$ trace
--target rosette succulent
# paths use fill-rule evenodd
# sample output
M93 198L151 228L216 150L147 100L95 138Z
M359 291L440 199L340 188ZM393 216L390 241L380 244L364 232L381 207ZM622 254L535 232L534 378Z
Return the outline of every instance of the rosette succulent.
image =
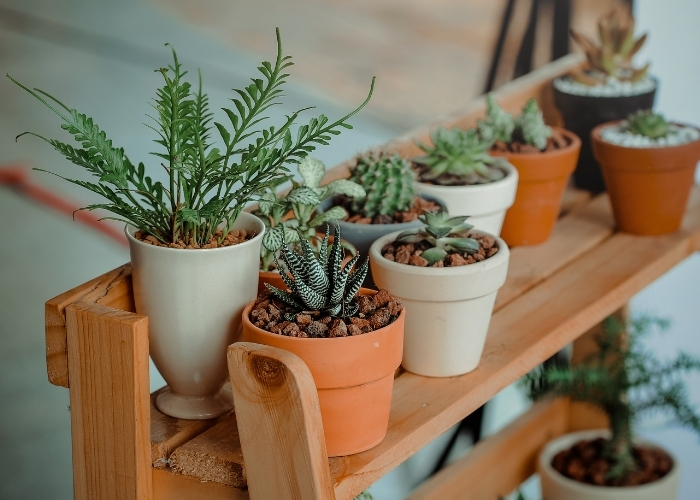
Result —
M641 110L627 117L625 128L630 132L647 137L651 139L659 139L665 137L672 131L669 123L662 114L652 112L651 110Z
M350 180L362 186L366 193L365 198L356 198L352 204L352 211L373 219L377 215L389 215L410 209L414 197L414 186L415 176L408 160L401 158L397 153L372 153L359 157L355 166L350 168Z

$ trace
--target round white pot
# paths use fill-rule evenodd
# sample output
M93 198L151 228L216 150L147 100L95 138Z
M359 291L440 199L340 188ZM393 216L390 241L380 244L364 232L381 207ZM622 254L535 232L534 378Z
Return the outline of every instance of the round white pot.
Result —
M553 457L558 453L570 447L579 441L595 439L601 437L610 438L610 430L600 429L598 430L584 431L567 434L551 441L543 448L538 459L538 470L541 480L543 498L550 500L671 500L676 499L680 476L680 467L676 458L666 450L673 460L674 464L670 472L662 478L654 482L639 486L623 487L609 487L586 484L567 478L555 470L551 464ZM639 440L645 447L656 448L661 448L654 444L643 440Z
M434 268L411 266L390 261L381 256L381 249L388 243L394 241L399 232L394 232L379 239L370 247L370 263L375 283L403 301L406 311L403 365L407 370L420 375L436 377L446 377L459 375L472 371L479 365L497 292L505 281L509 259L509 249L503 240L496 237L499 250L497 254L481 262L457 267Z
M256 216L242 212L232 228L258 233L255 237L237 245L213 249L175 249L150 245L134 238L135 228L126 227L130 248L135 303L137 312L149 317L149 344L151 358L169 386L156 398L156 405L161 412L174 417L186 419L204 419L217 417L233 409L230 392L221 390L227 378L226 349L234 340L242 325L241 314L246 305L255 300L257 293L260 250L264 226Z
M500 180L485 184L461 186L444 186L415 182L415 194L432 196L444 202L449 213L454 216L463 215L471 216L468 222L478 229L495 235L499 235L508 208L513 205L517 189L518 179L518 172L512 165L506 163L507 176Z

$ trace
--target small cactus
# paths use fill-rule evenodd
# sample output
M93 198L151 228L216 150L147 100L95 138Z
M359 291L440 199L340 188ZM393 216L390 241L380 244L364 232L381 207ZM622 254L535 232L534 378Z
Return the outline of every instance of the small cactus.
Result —
M517 141L534 146L541 150L547 149L547 140L552 134L552 129L544 123L543 114L534 98L529 100L523 108L521 115L516 118L511 114L504 111L490 93L487 97L487 107L486 120L478 120L478 129L482 140L491 144L498 141L508 144Z
M652 112L651 110L642 110L630 115L627 120L626 129L630 132L647 137L651 139L659 139L667 136L671 131L670 124L662 114Z
M373 218L378 215L392 215L397 212L407 211L412 205L414 198L414 183L415 177L409 161L402 158L398 154L380 153L372 153L359 157L355 166L350 169L350 180L362 186L366 193L366 198L355 198L351 207L353 212L361 214L365 217Z
M541 150L547 149L547 140L552 134L552 129L544 123L543 114L538 105L536 99L533 98L528 101L524 107L522 113L518 118L518 123L517 128L525 143L532 145Z
M488 94L486 100L486 120L478 120L478 129L481 136L485 141L493 142L498 141L506 143L511 143L513 134L516 127L516 120L513 115L503 110L492 94Z

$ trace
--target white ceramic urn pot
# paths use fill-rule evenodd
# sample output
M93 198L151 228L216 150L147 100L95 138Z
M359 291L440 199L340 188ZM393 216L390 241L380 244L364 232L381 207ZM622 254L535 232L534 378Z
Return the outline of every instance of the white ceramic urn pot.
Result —
M538 460L538 470L541 481L543 499L551 500L671 500L676 499L680 476L680 467L678 461L672 454L665 450L673 460L673 466L670 472L659 480L639 486L621 487L611 487L592 485L573 480L564 476L554 469L551 464L554 456L558 453L572 446L579 441L595 439L601 437L610 438L610 430L598 429L600 430L583 431L564 435L549 442L540 453ZM651 448L659 448L659 446L639 439L638 443Z
M156 405L161 412L181 419L203 419L214 418L232 410L231 391L222 391L222 387L227 378L226 350L228 345L234 342L242 326L241 314L246 305L256 299L257 293L260 250L264 226L258 218L242 211L232 229L243 229L257 234L252 239L236 245L212 249L175 249L150 245L134 238L135 228L126 227L130 247L134 295L137 313L147 316L149 321L149 343L150 357L169 386L156 398Z
M460 186L445 186L415 182L415 194L432 196L444 202L448 212L453 216L470 215L469 223L483 231L499 236L507 209L513 205L518 185L518 172L510 163L503 163L508 175L497 181L484 184Z
M499 250L495 255L481 262L462 266L437 268L411 266L387 260L381 254L381 250L386 244L394 241L399 232L395 232L376 240L370 249L370 263L375 284L401 299L406 309L403 367L409 371L423 376L440 377L456 376L470 372L478 366L484 346L497 291L505 282L509 259L509 249L502 239L495 236Z

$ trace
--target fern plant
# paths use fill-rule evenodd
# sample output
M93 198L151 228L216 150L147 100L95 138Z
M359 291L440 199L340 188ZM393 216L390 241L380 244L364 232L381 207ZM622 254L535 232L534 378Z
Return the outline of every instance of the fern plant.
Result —
M624 323L610 316L604 323L604 333L595 340L600 350L576 366L553 365L546 368L539 368L525 377L524 381L533 399L562 396L590 403L601 409L609 418L612 435L604 450L604 454L611 462L611 468L608 474L608 479L618 479L634 471L636 466L632 451L634 422L643 412L668 412L678 424L688 427L700 435L700 416L690 403L683 383L679 378L680 373L700 370L700 359L683 352L674 360L667 362L658 361L653 354L643 349L639 340L655 326L665 328L669 322L657 318L645 317ZM621 335L627 330L628 337Z
M315 312L341 318L351 317L357 313L359 307L356 300L356 296L368 271L368 258L357 269L353 269L361 257L357 255L343 266L342 261L343 252L340 242L340 228L336 225L334 229L334 239L332 245L328 247L329 236L328 229L321 243L319 256L314 253L310 244L304 237L300 239L301 252L297 253L283 243L281 251L281 257L291 276L284 273L280 273L289 291L281 290L268 284L266 286L272 294L286 304L285 319L292 321L297 313Z
M665 137L671 133L671 128L669 123L662 114L652 112L651 110L641 110L630 115L626 121L626 129L634 134L641 135L653 139L659 139Z
M547 146L547 140L552 134L552 129L545 124L543 114L534 98L528 100L519 116L515 117L501 108L493 95L489 94L487 98L486 120L478 120L478 129L482 140L491 144L498 141L508 144L515 141L534 146L543 151Z
M277 56L274 64L264 61L258 69L262 76L243 89L234 89L233 108L223 108L229 123L214 122L207 96L202 89L201 73L196 88L185 80L186 74L173 49L173 64L158 70L165 84L157 90L152 106L155 111L150 128L157 133L160 151L154 153L169 177L165 185L146 174L145 163L134 164L88 116L70 108L43 91L26 87L8 75L11 80L37 99L61 118L63 128L79 143L77 147L30 132L19 135L32 135L44 140L69 160L98 178L97 182L63 178L96 193L107 200L83 208L89 210L102 209L112 213L107 219L114 219L127 223L167 244L181 240L205 244L221 228L220 243L229 231L245 205L290 176L287 165L298 163L319 145L325 145L344 128L352 128L348 120L366 105L372 95L374 78L367 99L355 110L331 123L325 115L319 115L292 133L293 124L303 109L293 113L279 126L260 127L269 108L278 103L292 62L290 56L283 55L281 37L277 30ZM214 129L218 131L221 147L214 146Z

